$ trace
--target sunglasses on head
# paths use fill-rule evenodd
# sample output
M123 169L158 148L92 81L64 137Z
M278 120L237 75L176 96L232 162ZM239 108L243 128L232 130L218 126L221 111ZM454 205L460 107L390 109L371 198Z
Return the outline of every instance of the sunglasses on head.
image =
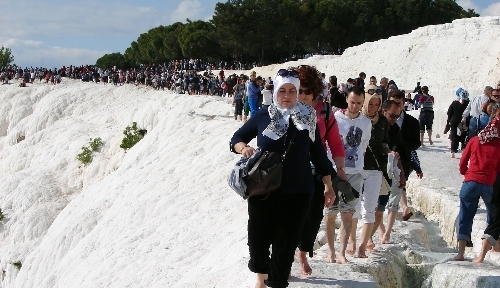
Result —
M377 94L381 95L382 93L382 89L378 88L376 89L370 89L366 92L371 95L372 95L376 93Z
M312 90L311 89L307 89L303 90L304 89L299 89L298 92L298 94L304 94L308 95L313 94Z
M278 69L277 75L281 76L282 77L292 77L299 78L299 72L295 71L297 70L285 69L280 69L279 71Z

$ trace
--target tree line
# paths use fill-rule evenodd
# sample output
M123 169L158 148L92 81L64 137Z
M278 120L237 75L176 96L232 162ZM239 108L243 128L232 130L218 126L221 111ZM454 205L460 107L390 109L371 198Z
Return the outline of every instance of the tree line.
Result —
M168 26L160 26L140 35L126 50L124 54L119 53L107 54L97 60L96 65L103 68L115 66L123 68L140 64L163 63L173 60L190 58L206 60L210 62L221 60L247 63L256 62L263 64L276 63L302 57L309 54L339 54L347 48L369 41L374 41L396 35L406 34L419 27L447 23L460 18L467 18L480 16L472 9L465 10L453 0L229 0L224 3L217 3L212 20L206 21L191 21L187 18L186 23L177 22Z

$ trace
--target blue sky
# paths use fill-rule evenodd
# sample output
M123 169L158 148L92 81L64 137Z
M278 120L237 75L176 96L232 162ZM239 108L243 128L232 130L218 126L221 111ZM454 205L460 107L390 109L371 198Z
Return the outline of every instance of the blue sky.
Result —
M211 19L217 2L227 2L219 0L103 0L65 0L38 0L34 1L22 0L12 1L0 0L0 45L10 48L15 58L14 63L21 66L46 67L60 67L64 65L75 65L94 64L97 59L107 53L119 52L123 53L140 34L160 25L166 26L178 21L185 23L187 18L194 20L207 20ZM472 8L483 16L500 16L500 1L486 0L458 0L459 5L465 8Z

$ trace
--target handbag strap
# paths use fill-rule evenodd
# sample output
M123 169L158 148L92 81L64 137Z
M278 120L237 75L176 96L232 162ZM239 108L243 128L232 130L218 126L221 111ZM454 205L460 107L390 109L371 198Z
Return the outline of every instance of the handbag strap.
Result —
M286 149L282 157L282 161L284 161L286 156L290 149L294 141L295 135L297 130L294 130L291 138L287 148ZM285 146L286 144L286 138L285 140Z
M373 157L377 165L379 170L382 171L383 171L381 168L377 159L375 156L375 154L373 152L372 147L371 149L370 145L368 145L369 150L370 150Z

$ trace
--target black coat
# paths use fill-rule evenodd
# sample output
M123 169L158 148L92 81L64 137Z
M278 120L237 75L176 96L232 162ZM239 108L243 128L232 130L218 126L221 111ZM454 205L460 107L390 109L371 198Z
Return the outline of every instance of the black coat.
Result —
M465 110L467 106L468 102L464 102L465 104L466 105L463 104L459 101L453 101L450 105L448 110L447 113L448 119L447 117L447 122L455 127L457 127L459 123L460 123L462 119L462 115Z
M406 179L408 178L411 165L411 150L417 150L421 145L420 138L420 134L419 121L412 116L404 112L401 113L405 113L403 122L401 128L401 134L405 148L405 152L404 155L400 155L405 172Z

